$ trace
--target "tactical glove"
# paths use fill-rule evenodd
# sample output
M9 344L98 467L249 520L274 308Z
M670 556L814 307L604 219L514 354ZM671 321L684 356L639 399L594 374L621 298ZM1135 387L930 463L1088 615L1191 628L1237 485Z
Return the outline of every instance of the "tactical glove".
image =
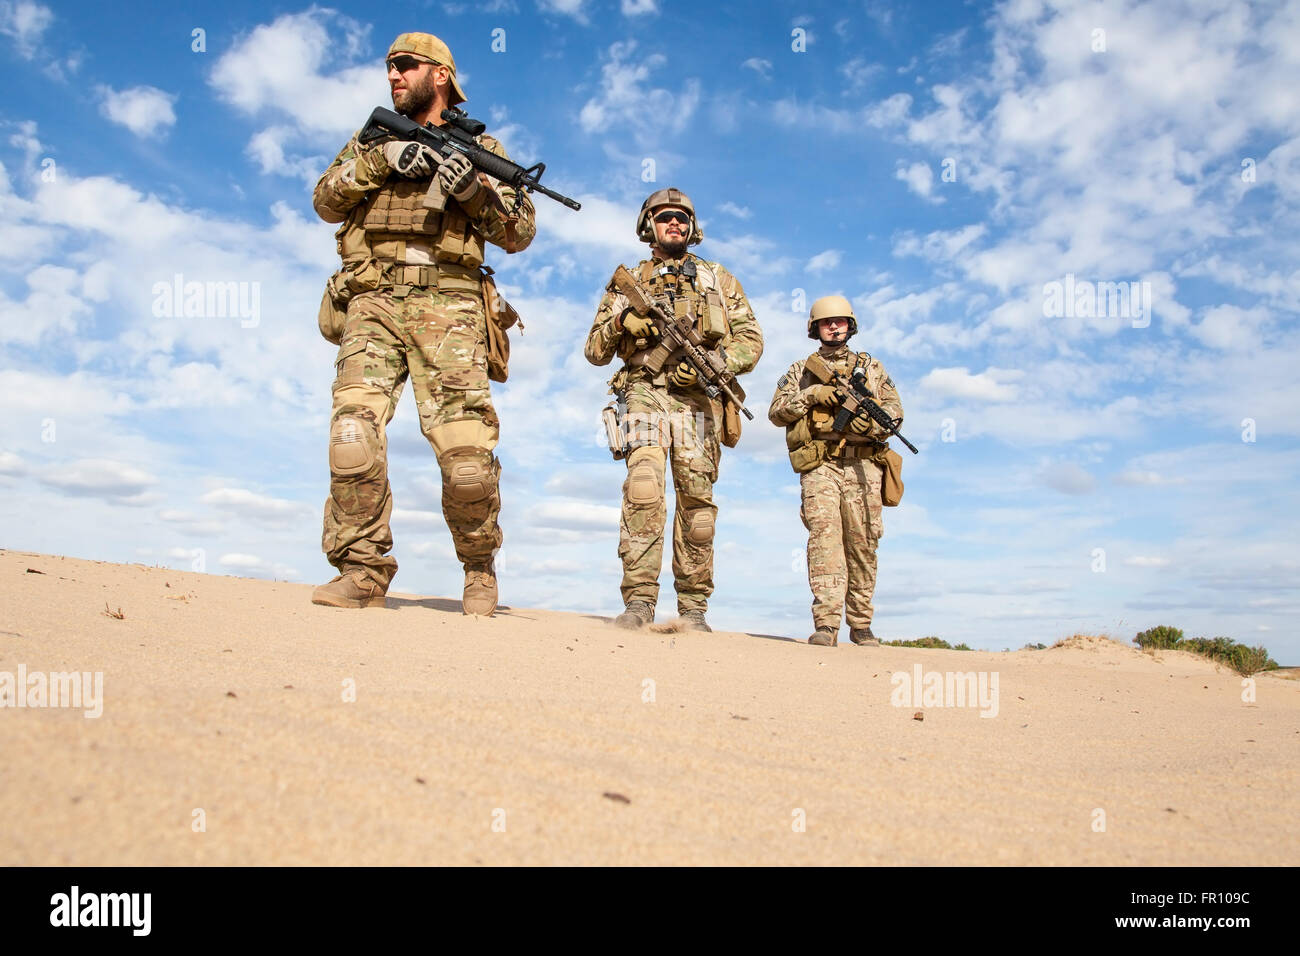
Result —
M849 425L849 430L855 434L862 435L867 433L871 430L873 423L871 419L865 415L857 415L850 420Z
M657 335L657 328L651 320L630 312L623 320L623 329L635 338L647 338Z
M832 407L840 403L841 399L835 387L828 384L823 384L812 387L809 391L809 402L811 406Z
M685 361L681 361L672 372L669 377L670 382L675 386L679 388L688 388L696 384L698 380L698 375L694 367Z
M382 145L383 154L390 168L404 178L413 179L429 178L442 159L434 150L422 144L413 142L393 141Z
M391 168L382 146L376 145L359 149L355 160L354 173L356 182L363 188L371 189L379 187L389 176Z
M451 157L443 161L438 171L438 177L444 191L459 202L466 202L474 196L481 186L477 173L469 159L460 153L454 153Z

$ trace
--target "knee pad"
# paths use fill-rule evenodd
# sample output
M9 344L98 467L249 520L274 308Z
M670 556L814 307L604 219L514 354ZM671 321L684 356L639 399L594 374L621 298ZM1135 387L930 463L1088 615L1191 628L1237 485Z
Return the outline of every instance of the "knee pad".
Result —
M654 505L662 501L664 493L665 452L662 447L648 446L632 450L628 460L629 465L627 495L629 503L638 506Z
M491 496L496 491L496 476L493 466L493 458L491 452L470 448L457 448L450 451L441 463L446 490L453 499L460 502L471 503L481 501Z
M381 444L373 413L367 408L347 408L335 417L331 424L329 452L329 461L332 474L339 477L348 477L362 474L370 470L379 454Z
M700 510L693 513L688 520L685 537L689 543L700 546L709 544L713 541L715 517L714 512L707 510Z

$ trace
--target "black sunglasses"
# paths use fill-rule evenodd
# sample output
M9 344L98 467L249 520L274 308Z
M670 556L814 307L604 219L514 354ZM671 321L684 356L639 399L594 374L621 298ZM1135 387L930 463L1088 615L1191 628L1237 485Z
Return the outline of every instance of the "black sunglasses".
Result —
M410 56L399 56L391 59L386 62L386 66L390 69L396 68L400 74L416 68L427 63L436 66L442 65L434 61L423 60Z
M686 213L677 211L666 211L654 217L654 222L662 224L674 221L684 225L689 224L690 218Z

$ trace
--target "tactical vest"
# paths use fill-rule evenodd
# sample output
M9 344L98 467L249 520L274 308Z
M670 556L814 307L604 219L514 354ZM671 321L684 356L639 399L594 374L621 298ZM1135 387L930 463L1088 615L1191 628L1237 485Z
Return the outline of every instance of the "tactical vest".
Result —
M887 445L872 439L849 432L837 432L833 431L834 411L813 405L804 416L787 426L786 440L791 464L796 473L804 473L818 466L828 458L838 456L874 458L883 453ZM852 363L841 361L827 363L847 374L851 374L854 369L867 366L870 361L869 353L856 353L849 351L845 357L852 356ZM819 384L806 369L798 382L800 390Z
M655 298L672 302L675 319L689 318L708 346L714 347L730 333L729 321L719 284L712 268L700 258L688 255L678 262L651 259L641 263L636 274L638 281L649 290Z
M431 181L393 177L362 201L336 233L339 254L358 286L374 288L390 285L406 285L474 291L479 287L479 270L484 261L485 241L456 202L448 197L444 209L429 209L423 203Z

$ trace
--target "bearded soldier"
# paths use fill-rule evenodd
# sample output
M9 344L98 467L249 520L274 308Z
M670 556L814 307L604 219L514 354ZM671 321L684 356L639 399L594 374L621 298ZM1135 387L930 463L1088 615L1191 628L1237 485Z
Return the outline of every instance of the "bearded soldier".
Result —
M723 399L709 397L694 366L674 353L656 373L646 363L659 341L659 329L648 317L632 311L627 298L611 281L600 303L584 352L593 365L606 366L616 354L625 363L609 383L625 408L627 477L623 489L619 554L623 564L622 597L626 610L614 622L623 628L638 629L654 621L667 511L665 501L666 472L670 467L677 500L672 529L674 573L679 615L688 630L710 631L704 615L713 587L713 543L716 515L711 489L718 476L721 441L734 445L739 426L724 429L724 419L735 410L724 411ZM630 271L637 284L669 309L676 320L687 319L710 349L716 349L729 372L737 375L752 371L764 349L761 331L740 283L723 267L686 251L704 238L689 197L675 188L653 192L644 202L635 225L638 238L650 244L651 257Z
M481 283L485 241L514 252L526 247L535 233L533 206L526 196L475 171L468 159L455 151L447 160L425 145L390 139L363 146L355 134L315 185L314 207L324 221L342 223L336 234L344 269L332 278L322 308L321 330L338 345L329 443L330 493L324 508L323 551L340 574L314 591L313 603L347 608L381 606L397 565L389 523L392 503L386 464L386 430L407 377L411 379L422 431L434 450L442 475L442 512L465 572L463 612L491 616L498 601L493 556L500 545L497 444L499 423L489 394L485 306ZM466 100L450 50L439 38L425 33L402 33L385 58L394 109L419 124L443 125L442 111ZM483 134L479 144L504 158L500 142Z
M876 545L882 534L882 487L888 431L864 414L851 420L846 432L833 431L835 411L845 396L810 371L809 363L851 376L856 368L863 371L867 388L887 415L901 422L903 410L896 388L880 362L865 353L850 351L846 341L859 330L848 299L829 295L813 303L808 323L808 337L820 341L820 348L807 359L795 362L779 381L768 414L773 424L786 427L791 464L800 476L803 522L808 530L807 567L813 597L812 612L816 631L807 639L811 644L835 646L843 612L847 618L852 642L861 645L878 645L871 628L877 564Z

